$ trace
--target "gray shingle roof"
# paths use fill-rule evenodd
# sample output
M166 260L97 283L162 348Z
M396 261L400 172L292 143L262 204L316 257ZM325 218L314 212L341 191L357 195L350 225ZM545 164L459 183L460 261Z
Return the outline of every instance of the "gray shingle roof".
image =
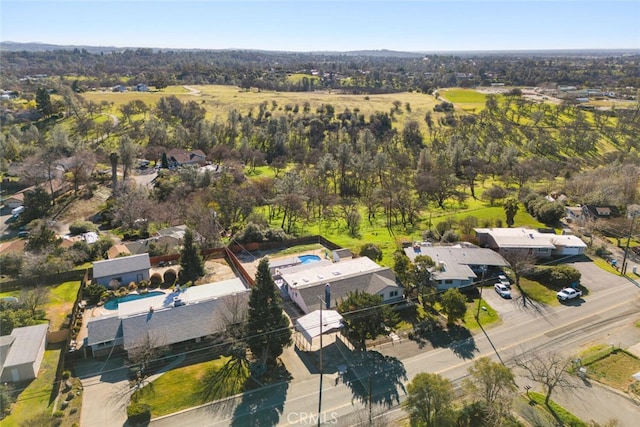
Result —
M87 324L88 332L87 345L91 346L92 345L113 341L122 336L122 328L121 321L116 314L113 316L107 316L91 319Z
M46 337L49 325L43 324L13 329L11 334L15 339L12 344L4 362L4 367L15 366L35 362L43 339Z
M155 347L181 342L217 333L225 330L226 326L224 319L229 317L233 304L228 304L226 297L221 297L187 305L144 313L122 319L122 326L125 351L139 346L149 344ZM248 300L249 292L234 295Z
M349 292L353 292L357 290L366 292L370 294L375 294L388 287L401 287L396 283L394 274L389 268L375 272L368 272L363 274L344 277L330 278L325 282L306 287L297 288L297 289L305 303L310 310L318 305L321 301L317 296L321 296L324 301L324 291L325 283L330 283L332 307L336 300L339 302L348 296Z
M97 278L133 272L150 268L149 253L143 253L145 254L134 255L112 259L111 260L97 261L93 263L93 277Z

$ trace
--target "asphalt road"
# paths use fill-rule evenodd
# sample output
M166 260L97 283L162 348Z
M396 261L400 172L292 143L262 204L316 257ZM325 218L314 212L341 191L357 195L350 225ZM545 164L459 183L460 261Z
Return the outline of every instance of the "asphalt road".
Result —
M557 352L571 358L581 347L606 342L626 348L640 341L640 332L633 325L640 315L640 289L626 279L607 273L590 263L575 263L583 273L583 282L590 291L588 296L557 307L522 306L517 297L504 303L509 313L502 325L488 329L448 346L416 354L413 341L384 348L380 352L401 361L400 365L407 373L403 376L397 365L380 366L374 375L375 386L369 386L369 376L365 373L348 384L336 379L336 374L324 375L320 416L323 425L352 425L362 421L367 412L366 407L369 387L373 390L373 401L396 400L384 415L390 419L402 415L398 403L404 400L405 394L399 383L405 384L421 371L438 373L457 383L467 375L467 369L477 357L487 356L512 366L514 357L533 351ZM298 425L317 425L319 394L319 374L305 380L276 385L220 402L216 402L151 421L153 427L205 426ZM583 418L604 422L614 413L622 426L635 426L639 407L614 394L607 394L596 385L588 388L579 400L590 412L577 414ZM561 393L558 399L571 406L571 396Z

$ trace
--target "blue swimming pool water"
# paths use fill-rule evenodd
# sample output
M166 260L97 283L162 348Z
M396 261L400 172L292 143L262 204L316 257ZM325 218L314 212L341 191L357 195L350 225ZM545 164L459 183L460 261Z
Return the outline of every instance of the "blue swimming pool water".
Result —
M104 308L108 310L117 310L120 303L137 300L160 295L164 295L164 292L158 291L153 291L145 294L130 294L125 296L112 299L108 301L104 304Z
M298 257L302 264L303 264L320 261L321 259L321 257L316 255L300 255Z

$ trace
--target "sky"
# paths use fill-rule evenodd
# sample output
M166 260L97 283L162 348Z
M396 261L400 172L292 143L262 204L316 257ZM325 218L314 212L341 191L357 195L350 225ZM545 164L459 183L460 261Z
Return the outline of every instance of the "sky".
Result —
M540 0L536 1L432 0L393 1L385 0L353 0L331 1L297 0L222 1L212 0L183 1L169 0L88 0L60 1L0 0L0 41L35 42L68 45L203 49L253 49L301 52L324 51L377 50L383 49L412 52L574 49L640 49L640 0Z

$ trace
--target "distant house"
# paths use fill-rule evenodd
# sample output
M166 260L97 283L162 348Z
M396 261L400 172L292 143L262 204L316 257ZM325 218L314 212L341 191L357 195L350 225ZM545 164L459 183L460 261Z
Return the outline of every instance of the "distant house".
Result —
M149 276L150 262L148 253L134 255L101 261L97 261L93 263L93 278L95 282L107 287L112 280L117 280L120 284L125 285L131 282L139 282L142 280L149 280Z
M477 238L481 246L490 248L505 256L510 253L517 252L525 252L539 258L549 258L552 256L561 256L576 255L584 253L586 249L586 244L576 236L541 233L536 230L525 228L475 228Z
M3 200L3 202L4 206L10 209L14 209L24 205L24 194L23 192L19 192Z
M238 310L244 310L248 305L249 291L239 278L190 287L184 290L128 302L121 303L112 315L93 318L87 324L88 332L87 345L91 347L94 356L106 355L113 351L123 350L128 351L144 346L158 347L187 342L200 342L202 338L220 333L226 329L228 320L238 316Z
M10 335L0 336L0 381L5 382L17 382L29 380L36 378L44 355L47 341L48 324L43 324L39 325L18 328L14 328Z
M490 249L480 248L475 246L464 246L460 245L448 246L430 246L417 244L404 249L405 253L413 262L417 256L421 255L430 257L435 263L432 273L432 277L438 290L445 290L451 288L462 288L470 286L477 280L484 278L489 278L491 274L497 275L497 271L509 266L508 262L498 253Z
M125 245L121 244L115 244L107 251L107 255L108 259L112 259L120 257L123 255L131 255L131 253Z
M396 280L394 272L389 268L380 266L367 257L360 257L346 260L335 263L321 262L312 263L286 268L281 268L279 282L284 293L306 314L318 308L320 303L324 302L326 308L335 307L336 303L347 297L350 292L359 291L382 296L384 303L399 301L403 298L403 290Z
M141 92L148 92L149 90L148 86L146 84L142 83L138 83L136 86L136 91Z
M565 217L568 221L573 222L582 223L585 219L583 208L580 206L565 206Z
M190 151L178 148L174 148L167 153L167 159L170 167L175 167L187 165L192 165L205 166L207 162L205 153L200 150L196 150Z
M608 205L603 206L589 205L582 206L583 214L586 219L603 219L616 218L620 216L620 211L616 206Z

